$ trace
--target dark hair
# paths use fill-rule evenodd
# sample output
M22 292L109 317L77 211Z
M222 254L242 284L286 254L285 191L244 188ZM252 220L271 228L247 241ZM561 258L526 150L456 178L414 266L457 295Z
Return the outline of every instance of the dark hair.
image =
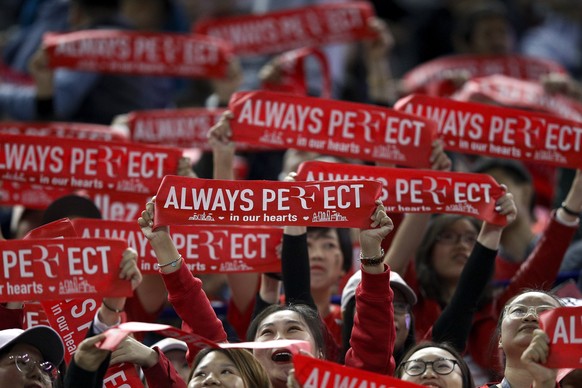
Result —
M516 160L487 158L488 159L483 159L476 163L472 169L472 172L486 174L492 170L498 169L501 170L506 174L516 183L522 186L526 185L533 187L533 179L531 174L522 162ZM530 198L529 211L531 216L535 219L534 215L535 199L535 190L531 190L532 193Z
M261 311L251 322L247 331L247 341L255 341L256 336L259 326L266 318L274 313L281 311L292 311L298 314L305 322L312 336L317 349L313 349L312 353L315 355L321 355L322 359L326 357L326 349L324 337L324 325L316 310L308 305L302 304L293 304L285 305L273 304Z
M463 357L459 353L453 346L447 343L439 343L428 341L424 341L411 348L403 357L401 362L396 369L395 374L396 377L401 378L404 373L403 364L408 361L413 354L422 349L433 347L445 350L450 353L456 360L462 375L462 388L473 388L475 385L469 368Z
M42 225L67 217L78 217L99 219L103 218L100 211L91 199L75 194L71 194L59 198L54 201L48 206L43 215L42 220Z
M453 34L460 39L463 43L468 44L472 41L475 27L482 20L494 18L501 18L509 21L508 11L505 5L498 1L488 1L486 2L473 2L461 11L460 14L455 17L455 25Z
M430 224L416 253L416 265L417 275L421 291L425 295L429 295L431 299L436 299L443 308L447 304L444 297L443 292L442 282L435 270L432 263L432 252L439 236L444 230L458 221L463 219L468 220L475 228L478 232L480 228L480 221L474 218L460 215L446 214L441 214L436 216L431 220Z
M340 247L343 257L342 269L347 273L352 269L353 263L353 246L351 237L350 233L350 229L344 228L315 227L307 227L307 234L313 233L317 236L322 236L330 230L336 230Z
M193 378L194 372L197 367L207 355L214 352L218 352L223 354L231 360L239 371L246 387L270 388L271 385L269 377L265 369L253 355L251 352L245 349L232 349L208 348L199 352L196 356L193 362L192 368L189 375L189 381Z

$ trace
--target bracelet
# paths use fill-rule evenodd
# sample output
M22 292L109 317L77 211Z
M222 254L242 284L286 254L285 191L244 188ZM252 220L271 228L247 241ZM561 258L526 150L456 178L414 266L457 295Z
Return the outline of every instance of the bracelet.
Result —
M567 207L565 202L562 202L561 207L565 213L574 217L580 217L580 213L578 212L576 212L571 209Z
M383 262L384 256L384 250L382 247L379 256L365 257L363 256L361 250L360 253L360 261L362 265L366 266L377 265Z
M180 256L176 259L170 262L163 264L158 264L158 267L161 268L168 266L177 267L177 263L181 261L183 259L181 254Z
M106 304L104 300L102 300L102 305L109 310L116 313L120 313L124 311L124 309L117 309L113 308L110 306Z

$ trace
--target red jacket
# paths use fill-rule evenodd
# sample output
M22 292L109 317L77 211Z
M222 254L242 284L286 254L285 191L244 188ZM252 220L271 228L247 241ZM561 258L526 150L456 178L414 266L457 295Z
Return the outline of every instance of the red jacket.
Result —
M385 265L385 271L380 274L369 274L362 270L362 279L356 290L356 304L353 329L350 341L351 348L347 351L344 365L376 373L393 376L395 368L395 361L392 355L396 337L394 322L393 299L393 292L390 286L390 268Z

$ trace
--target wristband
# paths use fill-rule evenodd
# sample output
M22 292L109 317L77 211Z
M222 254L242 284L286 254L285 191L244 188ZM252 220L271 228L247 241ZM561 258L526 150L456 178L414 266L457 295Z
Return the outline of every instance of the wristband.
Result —
M180 262L182 259L182 255L178 255L180 256L176 259L170 262L163 264L158 264L158 267L161 268L168 266L176 267L178 262Z
M566 214L576 217L580 217L580 213L578 212L576 212L571 209L567 207L565 202L562 202L561 207Z
M124 311L124 309L117 309L113 308L106 304L104 300L102 300L102 305L109 310L116 313L120 313Z
M382 247L379 255L370 257L364 257L360 251L360 261L362 265L367 266L377 265L383 262L384 256L384 250Z

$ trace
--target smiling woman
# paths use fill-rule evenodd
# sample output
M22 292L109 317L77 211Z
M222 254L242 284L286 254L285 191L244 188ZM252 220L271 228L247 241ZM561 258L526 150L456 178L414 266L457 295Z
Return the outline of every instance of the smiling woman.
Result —
M445 343L424 342L415 346L407 352L396 371L396 376L403 380L426 386L431 386L443 388L470 388L474 387L474 383L468 367L461 355L451 346Z

